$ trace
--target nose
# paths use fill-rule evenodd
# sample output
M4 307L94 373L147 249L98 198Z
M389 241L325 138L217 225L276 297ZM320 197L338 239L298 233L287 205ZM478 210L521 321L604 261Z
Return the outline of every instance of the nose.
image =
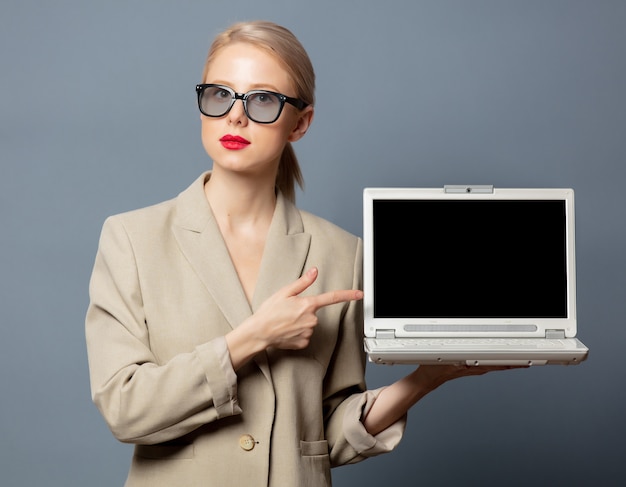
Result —
M227 115L228 119L230 123L235 124L243 125L248 123L248 118L245 112L243 100L238 98L233 105Z

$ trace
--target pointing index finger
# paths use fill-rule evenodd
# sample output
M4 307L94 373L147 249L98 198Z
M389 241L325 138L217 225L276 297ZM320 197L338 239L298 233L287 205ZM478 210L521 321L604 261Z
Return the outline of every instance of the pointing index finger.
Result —
M363 298L363 292L360 290L334 290L312 297L316 308L317 309L330 305L348 301L359 300Z

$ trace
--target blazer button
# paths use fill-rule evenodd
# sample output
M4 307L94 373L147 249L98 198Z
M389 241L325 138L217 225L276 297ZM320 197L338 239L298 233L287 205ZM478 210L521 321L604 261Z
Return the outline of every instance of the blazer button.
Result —
M240 447L244 450L247 451L254 449L256 443L254 439L251 435L247 434L245 434L240 437L239 442Z

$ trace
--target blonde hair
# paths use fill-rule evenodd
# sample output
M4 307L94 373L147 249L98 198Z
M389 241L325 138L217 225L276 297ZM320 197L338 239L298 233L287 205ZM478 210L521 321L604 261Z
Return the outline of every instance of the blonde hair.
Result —
M315 103L315 75L313 67L307 52L293 33L286 28L268 21L237 22L216 36L209 50L202 75L202 82L205 82L209 66L217 53L223 48L230 44L239 42L248 43L266 51L276 58L283 66L293 82L293 86L296 91L295 96L310 105ZM276 183L276 187L291 201L295 201L295 184L304 189L304 183L300 167L291 143L287 142L280 159Z

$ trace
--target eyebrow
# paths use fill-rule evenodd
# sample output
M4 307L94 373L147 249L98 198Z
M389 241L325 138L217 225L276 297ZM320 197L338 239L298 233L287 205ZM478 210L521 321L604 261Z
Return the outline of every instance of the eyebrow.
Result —
M258 83L250 85L249 89L243 93L250 91L255 90L266 90L281 93L283 92L274 86L270 84L262 83ZM225 81L221 80L212 81L213 84L217 84L226 86L236 91L232 86L232 85Z

